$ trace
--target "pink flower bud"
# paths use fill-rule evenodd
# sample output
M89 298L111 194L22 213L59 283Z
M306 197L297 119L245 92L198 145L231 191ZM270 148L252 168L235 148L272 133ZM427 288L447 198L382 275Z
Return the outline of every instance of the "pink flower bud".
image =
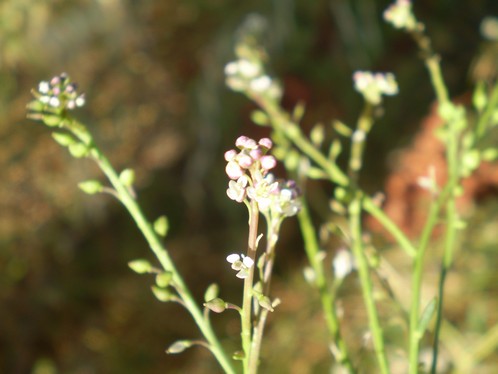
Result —
M224 157L227 162L232 161L235 157L237 155L237 151L233 149L230 150L225 152Z
M256 148L257 144L256 141L246 136L241 136L238 138L237 139L235 144L238 148L243 149L251 149Z
M260 161L261 163L262 168L265 170L269 170L275 167L276 165L276 160L273 156L269 155L264 155L266 156L262 156Z
M259 160L263 155L263 153L261 149L259 148L255 148L257 149L252 149L249 153L253 160Z
M237 159L238 164L244 169L248 169L252 165L254 161L249 155L245 154L241 154Z
M259 145L263 147L264 148L269 149L267 150L271 149L273 144L272 143L271 139L267 138L263 138L259 140Z

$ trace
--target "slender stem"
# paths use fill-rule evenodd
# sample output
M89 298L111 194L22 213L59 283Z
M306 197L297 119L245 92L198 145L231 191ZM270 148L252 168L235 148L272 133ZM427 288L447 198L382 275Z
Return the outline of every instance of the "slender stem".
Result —
M349 185L349 180L346 174L313 145L304 135L297 124L293 123L282 109L273 103L255 96L250 97L261 106L267 113L272 122L272 126L292 141L297 148L323 169L328 176L331 182L344 186ZM383 226L393 237L404 251L411 257L414 257L416 250L410 241L395 223L380 209L376 205L369 196L363 196L363 207L379 221Z
M482 138L489 123L491 117L495 109L498 104L498 81L494 88L489 101L484 112L480 117L477 124L476 129L476 134L478 139Z
M418 365L419 343L422 336L418 333L418 326L420 311L420 303L421 287L423 271L423 261L430 237L437 221L440 205L443 203L441 198L431 205L430 211L422 234L417 254L414 261L412 275L412 287L410 313L409 334L409 366L410 374L418 374Z
M251 350L252 355L251 356L251 360L249 364L249 373L256 374L259 363L259 358L262 340L264 329L269 311L265 308L261 308L261 311L258 320L254 329L252 345Z
M249 373L249 364L251 360L251 339L252 317L252 291L253 285L255 264L249 270L248 275L244 280L244 284L242 314L242 321L241 336L244 353L243 365L244 367L244 373ZM257 248L256 247L258 232L259 212L257 202L253 200L249 203L250 209L250 215L247 256L251 258L255 262Z
M263 271L263 279L260 280L263 284L263 295L270 297L269 296L270 292L271 278L275 255L275 248L277 241L279 229L281 222L280 222L273 227L271 225L271 220L268 216L267 221L267 247L265 252L266 258L266 262ZM257 373L257 369L259 365L259 360L263 335L267 317L269 312L266 308L260 308L260 311L256 319L253 334L251 346L251 355L249 363L249 373L253 374Z
M459 181L458 150L459 130L449 122L448 127L448 136L446 144L446 154L448 173L448 181L443 195L449 194L446 203L446 226L445 241L442 270L440 276L436 324L434 333L432 371L435 372L437 366L439 331L441 327L444 295L444 286L447 272L451 265L455 243L457 214L454 189ZM412 304L410 312L410 344L409 351L410 373L415 374L418 370L418 359L419 343L422 333L417 330L420 308L420 295L423 259L426 248L439 211L446 196L440 196L436 203L432 207L422 235L414 265L412 289ZM435 54L432 48L430 39L424 34L422 28L411 34L419 47L425 55L425 63L440 107L450 102L449 95L446 87L441 69L439 56ZM490 117L483 115L476 129L478 137L482 135ZM493 93L497 95L493 100L498 100L498 89Z
M131 194L129 189L122 184L117 173L114 169L109 161L99 149L95 147L91 136L82 125L75 121L71 121L71 123L68 127L83 143L91 147L91 156L97 163L107 177L118 194L119 198L130 214L147 241L151 249L165 270L170 271L173 275L172 281L186 308L192 316L195 322L208 342L211 350L218 361L226 373L236 373L230 360L223 349L211 326L204 318L203 314L178 271L164 246L162 244L160 239L153 229L151 224L146 219L139 205Z
M366 306L369 322L370 330L372 334L373 343L381 373L385 374L389 373L389 369L384 344L382 328L380 324L376 306L375 304L373 286L371 278L369 274L369 266L363 248L361 229L361 192L356 192L355 196L349 207L350 219L350 229L353 240L352 249L355 259L359 275L363 297Z
M369 103L366 103L365 107L358 121L358 125L356 130L353 134L352 139L351 152L349 164L349 169L348 173L352 182L356 185L358 184L359 171L361 170L363 163L363 154L367 136L373 124L372 107Z
M416 255L417 251L415 247L412 243L404 234L399 228L382 210L372 199L367 196L363 197L363 209L377 219L383 226L394 238L403 250L413 259Z
M306 202L303 200L301 209L298 218L309 263L313 269L315 277L314 282L319 292L321 302L327 328L331 336L332 341L336 348L335 359L350 373L355 373L356 371L353 366L348 350L340 331L339 322L335 305L335 298L328 286L323 266L323 262L319 260L318 255L320 250L319 245Z
M435 328L434 329L433 352L433 357L431 365L431 374L436 374L439 349L440 332L442 324L443 318L444 291L444 286L446 278L447 270L448 270L444 264L442 264L441 269L440 278L439 282L438 287L439 298L437 307Z

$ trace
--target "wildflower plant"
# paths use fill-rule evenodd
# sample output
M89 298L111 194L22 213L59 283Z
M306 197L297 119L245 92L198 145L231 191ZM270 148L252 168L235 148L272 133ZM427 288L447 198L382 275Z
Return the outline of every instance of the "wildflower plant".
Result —
M131 215L157 259L158 266L140 258L128 264L133 271L153 277L152 292L159 301L177 303L189 311L204 339L182 339L169 346L167 353L179 353L196 344L209 349L225 373L257 373L268 314L277 311L280 300L271 294L271 282L281 225L286 218L297 216L309 265L304 269L305 277L319 294L334 369L349 373L364 372L359 355L345 341L337 293L346 277L357 277L368 319L367 337L372 340L372 350L380 373L392 373L391 355L400 348L391 346L387 340L378 293L383 290L389 293L391 279L384 279L381 269L389 264L383 252L371 242L363 224L363 215L371 215L382 225L411 264L409 303L395 300L406 323L406 373L415 374L420 370L422 348L431 352L431 362L425 371L436 372L440 344L448 344L453 335L443 335L445 280L452 266L458 235L466 226L457 209L456 200L460 193L462 178L470 175L482 162L496 160L498 152L486 143L486 136L498 123L498 82L481 82L475 90L472 108L454 104L450 99L441 71L440 58L433 50L423 24L416 18L410 0L398 0L384 11L385 21L411 35L421 50L437 100L439 113L445 124L438 133L446 148L447 181L439 185L434 167L418 179L419 186L429 193L431 201L426 222L419 239L415 241L408 238L383 210L378 200L364 191L360 182L366 144L384 100L399 93L394 73L358 71L353 74L352 84L365 101L354 127L335 120L330 127L335 136L327 145L324 125L316 125L307 136L299 125L305 110L301 104L288 113L281 105L282 85L266 71L266 53L257 42L262 22L253 22L240 37L235 49L236 59L225 66L226 82L230 88L245 95L260 107L251 115L254 122L271 130L271 136L256 140L246 136L237 137L234 148L225 152L225 171L228 178L227 197L236 203L244 205L248 212L248 235L246 248L232 248L225 265L241 283L243 288L240 305L224 300L216 284L207 287L202 307L194 298L163 242L168 232L168 220L164 215L150 222L143 213L134 190L134 172L130 169L117 172L99 148L87 127L72 116L72 110L85 105L85 97L65 73L41 83L33 92L34 100L28 104L28 117L42 122L53 130L52 138L77 158L87 158L96 162L109 181L109 186L97 180L84 181L78 186L88 194L109 193L120 201ZM422 300L421 291L426 255L434 229L442 221L445 227L437 296L427 301ZM313 219L306 192L307 182L313 179L329 182L333 195L329 202L329 214L347 223L340 227L329 221L321 222L320 230ZM210 312L221 313L229 310L238 313L240 320L240 350L228 354L211 326ZM329 228L340 237L343 243L330 261L325 261L327 254L320 246L319 232ZM461 372L470 371L480 358L471 358L464 363L454 356L454 365ZM273 174L278 162L282 162L290 179L279 179ZM347 166L343 167L336 161L346 148L344 142L350 143ZM487 352L495 348L493 337L483 337ZM432 337L432 347L423 346L428 337ZM260 217L264 218L266 231L260 228Z

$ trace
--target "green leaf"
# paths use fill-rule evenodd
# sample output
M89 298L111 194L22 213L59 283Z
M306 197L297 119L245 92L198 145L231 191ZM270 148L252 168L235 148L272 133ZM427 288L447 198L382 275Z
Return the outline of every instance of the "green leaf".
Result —
M488 148L482 151L482 159L486 161L493 161L497 159L498 157L498 149L494 148Z
M133 169L129 169L129 168L124 170L120 173L119 178L122 184L128 187L132 186L135 180L135 173Z
M303 102L299 102L295 107L292 114L292 120L297 123L299 123L302 119L304 115L305 111L305 105Z
M166 236L169 230L169 222L166 216L162 215L164 216L161 216L154 222L153 227L155 232L162 237Z
M214 299L218 297L219 293L219 287L216 283L212 283L206 290L204 295L204 299L206 303L207 302Z
M322 169L315 167L310 167L307 171L307 176L311 179L327 179L327 175Z
M296 170L299 164L299 153L293 149L292 149L285 155L284 160L285 168L290 171L292 171Z
M268 126L270 123L270 121L266 113L260 110L256 110L251 113L251 118L254 123L260 126Z
M128 263L128 266L135 272L139 274L149 273L151 272L153 268L149 261L144 259L138 259Z
M29 102L26 107L29 111L38 112L39 112L43 111L46 105L37 100L32 100L34 101Z
M339 155L342 150L342 145L339 139L334 139L336 140L333 140L329 149L329 151L328 156L330 160L335 160Z
M156 275L156 285L159 287L164 288L168 287L171 283L173 275L171 272L163 272Z
M323 124L319 123L314 126L310 133L310 138L312 142L316 147L320 147L322 144L325 138L325 132Z
M81 158L86 156L88 153L88 149L84 144L80 143L69 144L69 151L73 157L77 158Z
M90 195L91 195L102 192L103 188L103 187L100 181L96 180L88 180L82 182L78 184L78 187L84 192Z
M59 126L62 121L61 117L57 115L43 115L42 119L45 124L50 127L54 127Z
M352 136L352 132L351 128L342 122L337 120L335 121L334 121L332 125L335 131L339 134L345 137L349 137L348 138Z
M163 289L156 286L152 286L151 289L154 295L159 301L164 302L172 301L176 299L176 296L171 293L168 289Z
M483 81L479 81L476 86L473 95L472 99L474 107L478 112L482 112L487 104L488 101L486 93L486 89L485 84Z
M428 325L432 318L435 312L437 305L437 300L434 296L424 309L421 315L417 328L417 335L418 335L420 339L424 334L426 330Z
M53 139L59 144L62 146L66 146L66 147L76 143L77 141L75 138L66 133L56 132L52 134Z

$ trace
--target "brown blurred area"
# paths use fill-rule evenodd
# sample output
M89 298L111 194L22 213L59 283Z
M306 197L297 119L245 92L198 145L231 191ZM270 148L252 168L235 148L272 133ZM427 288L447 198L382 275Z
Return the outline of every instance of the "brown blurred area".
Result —
M267 47L270 53L270 69L284 82L284 103L289 109L302 99L308 108L303 125L308 129L316 122L339 118L352 126L362 103L352 87L351 76L355 69L390 70L397 74L401 95L387 100L385 112L371 134L363 182L370 192L383 190L386 176L397 165L389 165L394 150L409 146L434 100L424 67L410 39L382 23L381 14L389 1L357 0L352 1L260 0L249 3L232 0L73 0L2 0L0 7L0 373L216 373L220 370L208 353L195 347L178 356L164 354L165 347L178 339L199 337L191 318L177 305L159 303L150 292L151 279L130 272L126 262L141 257L151 258L146 245L122 207L110 196L85 196L76 186L81 180L103 177L90 161L73 159L52 140L46 127L25 119L25 107L37 82L66 71L86 94L87 104L74 114L90 128L100 146L118 169L135 168L140 202L151 219L166 213L172 225L167 245L198 299L211 282L222 284L222 292L237 303L240 285L226 266L225 256L245 245L245 208L226 199L223 153L238 135L261 136L268 134L248 121L253 105L223 86L223 65L230 60L236 31L247 15L257 12L267 19ZM270 318L267 347L263 346L263 372L327 373L331 365L317 297L303 281L302 270L305 262L296 222L286 222L276 269L274 295L282 298L282 305ZM449 281L449 318L458 327L477 335L497 321L496 236L498 205L494 191L472 205L474 221L462 242L454 276ZM436 2L416 1L416 13L425 21L439 51L452 95L468 93L472 82L469 69L476 61L493 58L478 32L481 19L498 11L493 0ZM342 294L349 340L361 342L365 316L358 286L352 279ZM226 346L237 351L237 318L224 314L213 319ZM332 193L330 186L319 186L312 205L319 208ZM439 248L435 245L430 272L437 275ZM337 244L323 243L329 263ZM395 343L401 334L397 325L387 330ZM388 258L401 270L405 264L390 251ZM317 222L324 214L317 208Z

